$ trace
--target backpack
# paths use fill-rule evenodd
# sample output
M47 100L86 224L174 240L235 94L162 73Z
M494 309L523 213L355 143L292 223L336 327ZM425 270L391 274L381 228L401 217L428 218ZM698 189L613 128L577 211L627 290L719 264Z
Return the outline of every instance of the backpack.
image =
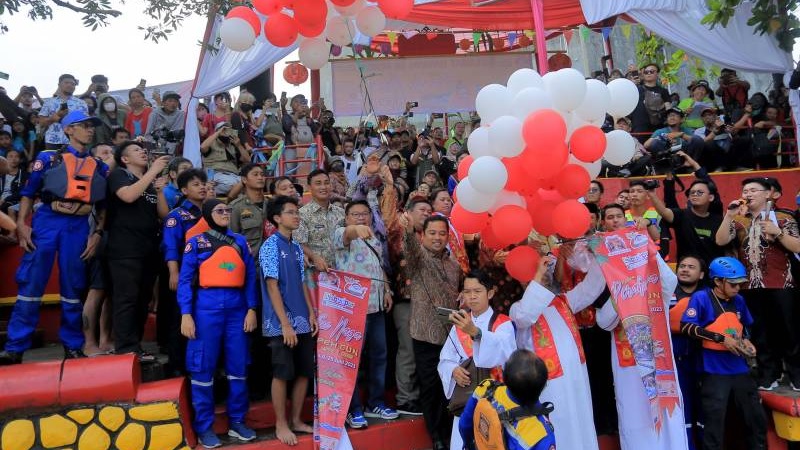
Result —
M665 116L664 101L659 92L656 92L640 87L644 92L644 98L643 103L648 116L650 125L655 126L661 126L664 122Z
M514 423L526 418L542 415L548 416L554 409L552 403L547 402L536 408L532 408L524 406L519 406L499 412L495 406L495 395L498 389L505 389L504 385L496 381L487 379L479 385L486 388L485 394L477 401L473 416L473 422L475 445L476 450L508 450L508 444L506 439L505 428L514 429Z

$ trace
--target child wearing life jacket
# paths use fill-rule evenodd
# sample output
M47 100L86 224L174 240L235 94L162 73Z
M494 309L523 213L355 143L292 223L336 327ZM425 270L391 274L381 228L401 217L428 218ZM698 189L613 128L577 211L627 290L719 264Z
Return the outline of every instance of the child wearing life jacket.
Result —
M503 367L504 384L493 380L484 380L475 390L472 397L468 401L458 423L460 434L466 450L552 450L556 448L554 429L548 418L549 413L553 411L553 405L549 403L541 404L539 397L547 381L548 371L544 361L530 350L519 349L513 352Z
M723 444L725 418L729 397L733 396L735 404L741 415L748 430L744 433L748 449L766 449L766 419L761 404L755 379L751 376L747 359L755 356L756 349L749 340L747 328L754 323L743 297L738 294L740 287L749 281L743 264L735 258L722 257L714 259L708 268L713 287L694 292L681 319L681 332L702 342L702 384L700 393L704 421L703 450L715 450L726 448Z
M228 381L227 413L229 418L229 436L244 442L255 439L256 433L243 423L249 406L246 380L249 351L248 333L257 327L257 301L256 268L245 238L228 230L231 208L216 198L203 203L202 214L210 229L187 240L184 250L177 293L181 314L181 333L189 339L186 357L186 364L190 379L194 416L193 427L201 444L207 448L219 447L222 443L213 431L214 413L213 382L219 354L224 353L224 366Z

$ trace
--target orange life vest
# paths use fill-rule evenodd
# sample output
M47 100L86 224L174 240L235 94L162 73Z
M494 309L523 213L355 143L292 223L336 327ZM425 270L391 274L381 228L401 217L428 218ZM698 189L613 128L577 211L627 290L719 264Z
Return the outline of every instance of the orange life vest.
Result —
M206 232L210 230L209 226L205 219L201 217L198 222L187 230L185 234L184 240L188 242L191 238Z
M680 333L681 324L680 326L681 319L688 306L689 301L691 297L684 297L679 300L669 311L669 320L670 328L671 332L676 333Z
M87 156L80 158L68 151L62 151L53 157L50 168L44 173L42 186L43 200L49 202L60 200L66 200L89 204L94 204L104 199L106 195L106 178L99 173L100 164L93 156Z
M727 311L725 311L716 318L712 323L705 327L706 330L732 337L738 339L742 337L743 327L736 313ZM703 340L702 343L703 347L708 349L726 351L727 349L723 344L714 342L707 340Z
M473 339L459 328L455 327L456 333L460 343L466 354L467 358L473 357ZM511 320L507 315L496 313L495 312L490 320L489 327L492 332L495 332L499 326ZM502 374L502 366L498 366L491 369L490 374L493 380L501 382L503 381Z
M199 286L203 288L221 287L228 288L240 288L244 286L245 278L245 265L241 255L241 250L212 238L208 238L212 243L212 255L200 264L199 271Z

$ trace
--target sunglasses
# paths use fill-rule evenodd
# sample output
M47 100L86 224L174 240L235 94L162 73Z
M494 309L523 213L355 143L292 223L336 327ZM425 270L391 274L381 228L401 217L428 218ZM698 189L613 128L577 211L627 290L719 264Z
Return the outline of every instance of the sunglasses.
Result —
M225 208L217 208L212 210L212 212L217 214L224 215L229 215L231 214L233 209L229 207Z
M644 70L643 73L647 75L654 74L658 73L657 72L657 71L651 69L649 70Z

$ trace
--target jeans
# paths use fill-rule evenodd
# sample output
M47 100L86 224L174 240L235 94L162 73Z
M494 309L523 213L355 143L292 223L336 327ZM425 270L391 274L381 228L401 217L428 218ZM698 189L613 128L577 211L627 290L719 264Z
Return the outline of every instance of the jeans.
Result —
M368 408L384 405L385 386L387 363L387 345L386 340L385 313L380 311L366 315L366 319L364 344L366 348L366 352L362 349L362 356L366 353L369 359L368 382ZM351 401L350 411L361 410L363 406L361 400L359 387L357 382Z

